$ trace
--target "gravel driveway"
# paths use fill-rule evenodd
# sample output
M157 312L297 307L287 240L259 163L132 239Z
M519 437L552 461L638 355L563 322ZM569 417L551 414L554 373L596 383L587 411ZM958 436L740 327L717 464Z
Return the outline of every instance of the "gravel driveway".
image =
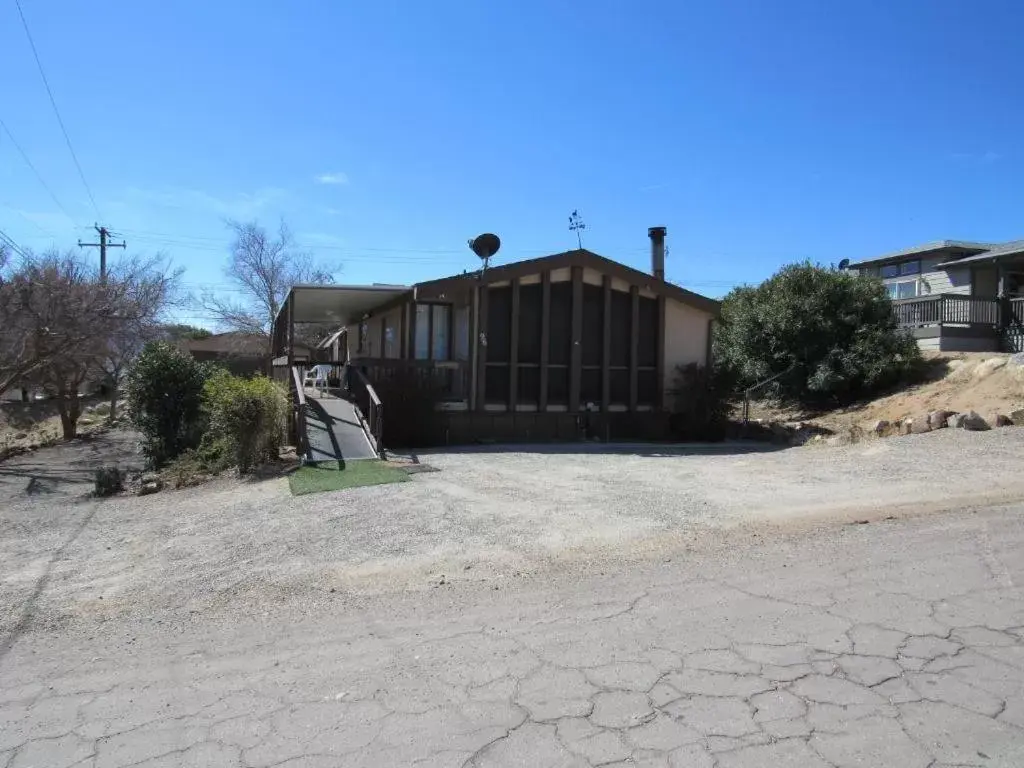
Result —
M0 632L26 622L24 606L31 602L31 622L56 627L142 612L154 618L245 604L268 614L297 601L317 600L332 589L346 595L388 592L454 581L492 583L555 571L600 570L748 538L832 519L869 519L1024 498L1024 429L1003 429L981 434L950 430L845 447L742 452L729 448L628 453L601 447L541 452L472 451L423 454L420 459L441 471L414 475L413 482L293 498L282 480L253 483L224 479L200 488L141 497L97 501L81 498L90 486L64 483L36 495L11 482L0 484ZM30 601L44 576L47 588Z

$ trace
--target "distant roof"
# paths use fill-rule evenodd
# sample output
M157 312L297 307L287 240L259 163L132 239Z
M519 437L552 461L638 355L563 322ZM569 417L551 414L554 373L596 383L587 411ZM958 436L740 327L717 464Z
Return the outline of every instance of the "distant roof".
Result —
M966 263L975 263L991 261L996 261L1002 258L1024 254L1024 240L1015 240L998 245L986 251L963 258L944 262L938 265L940 267L957 266Z
M854 268L877 264L902 258L941 251L959 251L963 257L998 248L1000 244L952 240L941 240L931 242L872 258L849 264L849 267Z
M184 339L180 343L183 348L193 352L212 352L239 355L264 355L269 353L269 342L268 337L258 334L250 334L235 332L227 332L227 333L215 334L199 339Z
M372 285L312 285L302 284L291 287L287 301L293 304L293 323L331 323L342 326L358 321L361 316L385 302L411 290L407 286L374 284ZM286 305L283 305L278 316L282 317Z

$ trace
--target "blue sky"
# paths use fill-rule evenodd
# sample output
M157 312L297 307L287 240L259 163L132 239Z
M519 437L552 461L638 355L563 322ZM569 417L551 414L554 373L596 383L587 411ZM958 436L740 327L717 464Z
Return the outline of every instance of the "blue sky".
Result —
M761 280L786 261L858 258L940 238L1000 240L1024 237L1020 183L1024 169L1024 59L1018 54L1024 7L1015 0L864 0L857 2L721 0L714 2L349 2L177 2L21 0L25 14L99 214L94 211L51 109L12 0L0 1L0 116L53 193L54 200L0 129L0 228L24 247L72 246L97 219L123 234L133 252L165 252L185 270L188 287L222 289L228 236L223 219L287 220L300 242L324 260L340 264L339 282L410 282L475 267L465 241L482 231L502 236L501 262L573 248L567 215L578 208L587 224L583 245L604 255L647 269L647 226L668 226L668 278L706 294L719 295L736 283Z

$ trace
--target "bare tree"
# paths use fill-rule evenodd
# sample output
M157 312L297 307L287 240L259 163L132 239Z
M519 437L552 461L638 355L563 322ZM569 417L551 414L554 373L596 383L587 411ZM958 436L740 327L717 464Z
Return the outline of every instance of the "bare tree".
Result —
M66 440L75 437L81 409L80 395L87 384L113 374L115 390L123 368L138 343L166 306L179 275L161 268L160 260L125 259L102 278L74 252L62 254L52 250L40 256L28 254L19 266L6 274L0 288L0 344L0 370L4 371L0 387L28 380L55 396Z
M232 331L262 335L266 337L269 344L272 325L292 286L299 284L329 284L334 282L333 272L337 269L316 263L311 255L298 249L287 225L282 221L275 236L270 235L267 230L256 222L227 222L234 235L230 259L223 273L241 294L241 299L231 299L211 293L204 294L200 301L203 308L218 325Z

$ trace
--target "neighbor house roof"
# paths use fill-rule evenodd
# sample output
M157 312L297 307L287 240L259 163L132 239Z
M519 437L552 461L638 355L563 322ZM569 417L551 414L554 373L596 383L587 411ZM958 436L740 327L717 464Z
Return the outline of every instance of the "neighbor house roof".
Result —
M968 263L975 263L994 262L1004 258L1024 254L1024 240L1016 240L1007 242L994 247L986 251L960 259L940 263L938 267L945 267L956 266Z
M709 313L717 315L720 310L720 302L690 291L645 272L630 267L585 249L578 249L492 267L482 272L476 271L418 283L413 291L434 291L469 281L480 281L485 284L505 281L543 271L575 266L589 267L622 279L633 284L644 286L654 292Z
M849 267L854 268L878 264L901 259L911 256L920 256L935 252L946 251L960 252L961 257L973 255L996 248L998 244L953 240L939 240L849 264Z

